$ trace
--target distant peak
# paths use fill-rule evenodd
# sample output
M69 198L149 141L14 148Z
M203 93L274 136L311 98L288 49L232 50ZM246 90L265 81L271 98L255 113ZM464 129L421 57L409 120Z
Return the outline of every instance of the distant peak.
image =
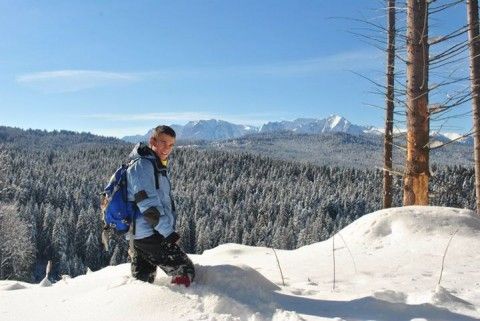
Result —
M333 114L331 115L330 115L327 119L331 121L334 121L339 122L343 120L346 121L348 120L344 117L339 115Z
M343 118L337 115L330 117L331 123L333 127L337 126L343 119Z

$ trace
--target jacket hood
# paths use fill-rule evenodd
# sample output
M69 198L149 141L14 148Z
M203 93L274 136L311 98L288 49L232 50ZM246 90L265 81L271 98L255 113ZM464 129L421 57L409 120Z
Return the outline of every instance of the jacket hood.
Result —
M166 168L155 153L149 146L142 142L139 143L137 143L129 155L129 160L135 160L139 158L147 158L155 160L155 163L158 170Z
M152 149L144 143L140 142L135 145L133 149L130 153L129 155L129 159L132 160L142 157L148 158L157 159L157 157Z

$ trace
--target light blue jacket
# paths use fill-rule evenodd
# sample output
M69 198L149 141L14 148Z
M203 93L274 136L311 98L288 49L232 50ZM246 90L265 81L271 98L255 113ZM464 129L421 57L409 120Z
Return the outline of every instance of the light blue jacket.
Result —
M160 160L150 148L143 143L139 143L134 148L129 156L131 163L127 171L127 188L129 201L136 201L136 203L142 213L159 213L158 223L153 226L141 214L136 220L134 239L142 239L148 237L154 234L154 229L166 238L175 231L176 216L171 189L171 183L167 172L167 168L161 164ZM155 178L158 182L159 189L156 188ZM155 175L154 163L158 174L159 175Z

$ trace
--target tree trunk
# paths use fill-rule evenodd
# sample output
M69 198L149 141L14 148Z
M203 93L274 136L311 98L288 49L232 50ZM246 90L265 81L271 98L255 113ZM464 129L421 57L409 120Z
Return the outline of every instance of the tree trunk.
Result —
M475 177L476 201L476 210L478 215L480 215L480 50L479 27L478 0L467 0L468 32L470 51L470 72L472 96L473 119L474 137L474 155Z
M387 59L387 82L386 105L385 130L384 143L384 162L383 193L383 208L390 208L392 205L392 183L393 179L391 172L393 168L392 164L393 152L393 127L394 105L394 84L395 50L395 0L388 0L388 36Z
M428 55L429 51L428 40L428 4L427 0L408 0L407 5L407 122L407 151L406 170L404 180L404 188L403 203L405 206L410 205L429 205L429 200L428 194L429 180L429 123L428 100Z

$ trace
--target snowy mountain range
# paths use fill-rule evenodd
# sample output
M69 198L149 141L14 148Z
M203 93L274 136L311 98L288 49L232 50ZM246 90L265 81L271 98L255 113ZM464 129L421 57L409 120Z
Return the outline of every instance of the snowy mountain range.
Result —
M179 138L194 140L219 140L240 137L252 133L258 132L258 128L253 126L241 125L230 123L226 121L213 119L211 120L206 120L192 121L183 126L175 125Z
M370 128L355 125L353 124L343 117L336 115L332 115L325 119L318 119L300 118L293 121L270 122L264 125L260 128L259 132L267 132L290 131L298 133L317 134L335 132L342 132L354 135L360 135Z
M205 120L191 121L184 125L169 125L175 130L178 139L191 140L205 140L210 141L237 138L251 133L255 133L259 132L259 128L254 126L240 125L221 120L212 119L210 120ZM136 143L140 141L147 141L151 134L151 131L143 135L126 136L121 139L129 142Z
M237 138L250 134L261 133L270 133L291 132L301 134L345 133L356 136L363 135L383 135L383 129L376 128L372 126L365 126L355 125L345 118L338 115L332 115L323 119L305 118L301 118L291 121L285 121L269 122L259 127L234 124L226 121L213 119L209 120L190 121L185 125L170 125L177 133L177 138L185 140L195 140L216 141ZM455 133L449 133L441 134L435 133L434 138L439 141L444 142L456 139L462 135ZM150 137L151 131L143 135L126 136L121 139L134 143L141 141L146 141ZM469 143L473 143L473 139L470 137L458 142Z
M480 218L470 210L441 207L412 206L382 210L363 216L325 241L308 245L291 251L234 244L224 244L198 255L189 255L196 267L196 279L189 288L170 284L170 278L159 269L154 284L141 282L130 277L130 263L111 266L73 278L66 276L53 285L49 281L33 284L12 280L0 281L0 313L2 321L82 321L86 320L107 321L156 321L160 320L177 321L209 320L214 321L332 321L357 320L397 321L418 320L443 321L480 321L480 244L477 239L480 232Z

